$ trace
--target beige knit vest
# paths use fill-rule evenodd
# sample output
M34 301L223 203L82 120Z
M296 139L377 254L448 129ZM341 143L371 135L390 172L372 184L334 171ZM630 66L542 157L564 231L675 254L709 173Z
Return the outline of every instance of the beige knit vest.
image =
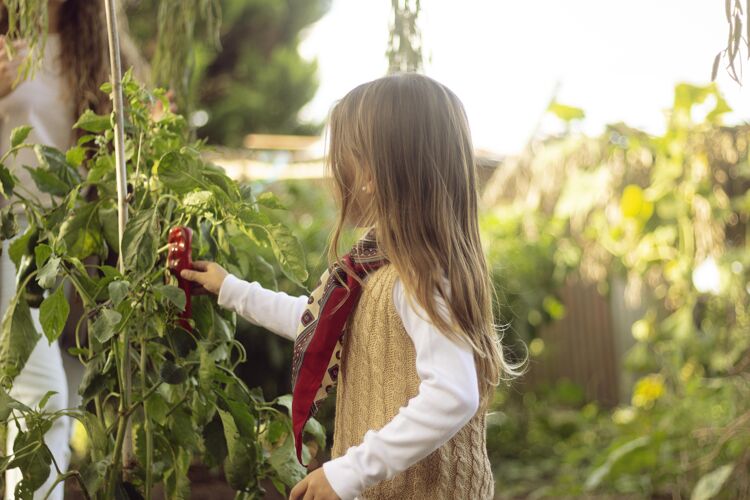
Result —
M349 321L343 349L337 392L334 438L332 453L333 458L343 455L349 447L359 445L368 429L378 430L388 423L409 400L417 394L420 381L416 371L416 359L414 345L405 330L393 303L393 288L397 275L393 266L387 265L372 273L367 279L358 304ZM486 404L484 402L475 416L451 439L439 449L393 478L368 488L359 498L363 500L451 500L455 499L484 500L493 498L494 483L486 450L485 433Z

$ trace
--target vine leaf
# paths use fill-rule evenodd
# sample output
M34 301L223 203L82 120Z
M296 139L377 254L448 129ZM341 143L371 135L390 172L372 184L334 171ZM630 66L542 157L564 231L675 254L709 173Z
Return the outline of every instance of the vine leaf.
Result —
M19 227L16 216L11 205L9 205L0 210L0 240L7 240L12 238L19 232Z
M117 324L121 321L122 315L117 311L110 309L103 309L99 316L92 326L92 336L99 342L103 343L109 340L115 333Z
M248 445L248 441L242 436L235 419L231 413L223 410L218 410L223 426L227 449L227 455L224 467L225 472L228 483L234 488L238 490L244 490L258 479L254 477L254 474L247 473L254 470L254 458Z
M59 269L61 261L60 257L56 256L50 257L39 271L37 275L37 280L40 286L45 289L50 289L55 285L59 273Z
M2 188L2 194L6 199L10 198L13 194L13 190L15 186L16 182L13 176L8 168L1 164L0 165L0 185Z
M26 125L14 128L11 133L11 148L16 147L20 145L25 141L33 127Z
M103 250L103 239L101 225L95 212L97 207L96 203L80 206L71 216L66 219L60 227L60 240L65 243L65 248L68 256L82 260L94 254L100 254Z
M613 450L608 456L604 464L598 467L590 474L585 483L584 487L586 491L591 491L597 488L610 472L615 465L622 459L630 454L647 446L651 443L651 438L647 436L642 436L626 443Z
M44 333L50 343L56 341L61 334L66 323L70 311L70 307L64 292L63 286L60 286L42 302L40 306L40 322Z
M179 311L184 311L186 304L186 299L185 292L181 289L172 285L158 285L153 288L159 298L166 299L171 303L178 308Z
M8 377L12 380L18 375L25 364L41 336L36 330L33 324L28 304L24 298L24 291L22 287L16 294L7 309L0 328L0 378Z
M143 272L147 272L154 266L157 256L157 242L154 236L158 234L158 227L154 217L154 210L146 210L136 214L128 220L123 237L123 255L124 263L126 268Z
M68 163L64 154L58 150L48 146L38 144L33 147L39 163L37 170L41 168L44 171L50 172L68 186L68 190L64 194L71 190L81 182L81 177L77 170Z
M297 459L293 441L295 441L290 433L281 446L273 450L269 458L269 462L280 478L287 486L292 487L300 481L306 476L307 472L306 468L300 464Z
M289 279L298 284L302 285L308 278L308 273L303 249L301 244L298 240L287 227L281 224L272 224L264 227L273 251L274 255L280 266L282 271Z
M697 483L691 495L691 500L708 500L712 498L720 492L723 486L734 470L734 464L726 464L702 476Z
M205 186L200 169L196 161L187 155L176 152L169 152L158 161L157 174L160 180L166 187L179 194L186 194L191 191Z
M99 133L112 128L110 115L99 115L88 109L87 109L73 126L74 128L78 128L88 132Z
M130 289L130 285L128 281L122 280L113 281L108 284L108 290L110 298L115 306L117 306L124 300L128 293Z
M14 452L32 448L31 452L17 454L7 467L12 468L18 467L22 472L23 480L17 484L15 491L16 498L32 498L35 491L44 484L50 472L51 454L42 437L52 425L52 421L33 419L35 425L26 432L21 431L17 436L13 446Z
M712 83L716 79L719 67L719 65L721 58L721 52L718 52L714 60L713 66L712 68L711 79Z

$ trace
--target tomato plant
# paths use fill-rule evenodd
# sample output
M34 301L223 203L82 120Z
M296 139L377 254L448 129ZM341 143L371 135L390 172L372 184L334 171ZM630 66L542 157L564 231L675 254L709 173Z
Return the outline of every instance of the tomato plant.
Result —
M211 466L223 465L225 477L241 498L257 498L261 493L260 481L267 478L282 492L306 474L295 458L288 414L288 397L266 402L259 389L249 389L233 372L248 354L234 338L236 315L219 308L212 297L192 296L192 316L180 319L188 298L169 269L169 230L180 225L192 231L192 258L217 261L239 276L268 283L274 267L260 256L272 254L284 275L298 284L308 279L301 245L284 225L270 221L262 206L277 207L272 195L256 197L247 186L238 185L219 168L201 159L201 144L190 142L184 117L168 112L156 120L150 110L158 99L169 109L163 91L148 92L127 73L123 80L127 108L125 128L129 215L119 256L112 124L111 117L85 112L74 126L87 132L65 153L43 145L26 144L29 127L14 129L10 149L0 160L4 162L22 148L34 148L40 166L30 171L37 188L49 198L42 201L18 184L12 170L0 164L0 191L11 201L0 215L0 238L11 239L10 254L20 276L17 292L3 319L0 337L0 421L12 425L24 418L27 429L17 435L12 456L0 457L0 471L18 466L24 474L15 497L28 498L56 466L41 437L58 417L80 420L89 438L88 459L79 470L58 471L58 481L75 478L88 498L130 497L139 492L149 499L154 484L163 483L168 498L183 498L189 495L188 467L195 456ZM37 341L56 342L67 322L75 327L76 346L70 350L86 367L79 393L84 401L80 407L57 412L45 410L46 397L34 408L13 400L7 393ZM70 284L83 301L84 314L73 319L63 286ZM34 289L43 290L40 312L41 332L37 332L29 312ZM27 228L17 237L19 212L25 213ZM326 439L315 422L309 427L315 440ZM113 265L118 257L124 260L124 273Z

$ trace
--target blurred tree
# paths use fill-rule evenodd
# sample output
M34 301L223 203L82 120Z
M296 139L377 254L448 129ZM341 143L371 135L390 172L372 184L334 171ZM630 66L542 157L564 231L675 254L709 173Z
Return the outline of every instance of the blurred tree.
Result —
M423 64L421 34L417 24L417 20L421 9L420 0L392 0L393 16L393 21L390 28L390 34L388 48L386 54L389 61L388 73L411 72L421 71Z
M298 47L301 32L324 15L330 7L330 0L221 0L221 14L220 49L206 33L196 33L196 42L192 46L194 72L191 78L188 99L191 108L199 111L192 123L198 127L198 135L211 142L231 146L240 146L246 133L316 133L321 124L299 123L298 112L314 95L317 89L317 60L307 61L298 54ZM151 58L157 49L155 43L157 8L153 3L140 0L128 0L127 10L131 31L147 57Z

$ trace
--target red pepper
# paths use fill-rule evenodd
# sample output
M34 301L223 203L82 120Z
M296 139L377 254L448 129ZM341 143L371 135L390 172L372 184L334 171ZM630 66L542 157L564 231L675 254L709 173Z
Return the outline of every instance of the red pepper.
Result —
M177 226L170 230L168 238L168 248L167 265L170 271L177 279L179 288L184 291L186 298L186 303L185 308L180 315L180 326L186 330L191 331L190 325L188 321L191 317L192 313L191 302L192 282L181 277L180 272L185 269L192 269L192 231L189 227Z

